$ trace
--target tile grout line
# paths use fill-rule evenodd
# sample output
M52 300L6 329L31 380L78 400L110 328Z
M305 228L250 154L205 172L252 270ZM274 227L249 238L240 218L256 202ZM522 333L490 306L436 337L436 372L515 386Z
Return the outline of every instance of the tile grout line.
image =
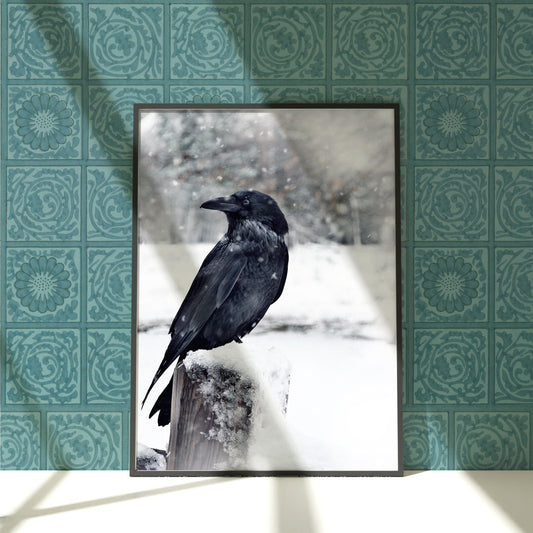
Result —
M414 211L415 207L415 192L414 187L415 177L416 141L415 128L416 106L416 7L414 3L409 3L408 8L408 86L408 108L406 113L408 137L407 144L407 203L410 208L408 212L407 234L406 267L407 271L406 278L406 295L408 299L406 303L408 338L408 345L411 353L408 360L411 364L407 367L407 382L408 392L406 396L408 405L414 405L414 379L415 343L414 338L415 332L414 328L415 316L414 312L415 292L414 267L415 243L414 239L415 229Z
M243 64L243 79L241 80L243 85L243 103L248 103L252 102L252 96L254 84L254 81L252 73L252 37L252 6L247 1L243 6L243 47L241 52ZM234 80L237 82L240 80Z
M334 83L333 76L333 60L334 26L333 28L334 6L332 3L325 3L325 57L325 76L324 80L325 86L325 102L332 103L333 101L333 87ZM315 81L319 84L319 79Z
M88 205L87 201L89 138L89 109L90 79L89 71L91 63L90 58L89 26L90 13L88 3L83 3L82 8L82 27L81 46L82 52L81 57L82 63L81 68L82 100L81 104L82 128L82 149L81 200L82 210L80 214L81 239L80 264L81 275L80 288L80 411L87 412L87 381L88 371L87 348L87 317L86 312L88 275L87 270L87 227Z
M413 306L414 298L414 188L415 129L414 131L416 76L416 9L414 3L407 4L407 41L406 46L407 78L404 85L407 89L406 108L404 112L404 119L407 123L405 130L407 134L404 165L406 194L405 195L407 205L403 208L406 210L406 240L403 244L405 248L405 302L406 346L407 350L405 367L406 374L405 378L406 390L405 396L407 408L411 409L414 404L414 349L415 345L414 336L414 310Z
M0 75L2 81L0 99L1 112L0 135L1 139L0 154L1 158L0 173L0 280L6 279L6 257L7 217L7 171L6 164L7 142L7 54L2 52L0 60ZM6 334L5 330L6 318L6 282L2 280L0 290L0 418L5 401L5 389L7 384L6 373ZM0 10L1 40L0 45L2 50L6 51L8 46L7 33L7 5L2 2Z
M171 67L170 63L172 42L171 38L172 34L171 7L169 2L164 2L162 5L163 27L163 45L162 47L163 63L162 81L164 89L164 102L171 103L171 74L170 76Z
M495 231L494 227L495 201L495 170L496 148L496 136L494 135L496 123L496 92L495 83L497 66L496 61L497 34L496 9L495 4L489 4L489 73L490 77L489 84L489 131L491 132L489 150L488 197L488 251L489 255L488 262L489 270L488 293L488 362L488 398L490 407L495 407L495 375L496 371L495 362L495 299L494 295L495 285Z
M5 281L6 261L7 207L7 173L6 162L7 140L7 54L2 52L0 60L1 91L0 96L0 115L1 119L0 126L0 219L0 437L2 430L3 409L7 398L5 390L7 385L6 372L6 365L7 345L5 323L6 325L6 285ZM2 2L0 9L0 21L1 35L0 50L7 51L7 5ZM3 469L0 454L0 470Z

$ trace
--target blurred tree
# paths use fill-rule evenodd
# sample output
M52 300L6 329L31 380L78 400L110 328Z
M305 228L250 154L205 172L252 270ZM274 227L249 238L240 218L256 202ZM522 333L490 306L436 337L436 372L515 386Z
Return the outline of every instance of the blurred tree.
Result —
M390 121L382 119L369 122L370 114L362 121L347 121L346 114L324 110L279 110L275 113L266 112L148 112L142 119L139 174L140 180L140 215L147 235L140 236L154 242L211 241L217 239L226 225L197 208L206 199L249 188L257 189L273 196L286 214L291 229L290 238L292 242L303 242L329 240L347 244L380 242L383 219L390 215L391 197L394 193L392 144ZM354 150L362 138L369 150Z

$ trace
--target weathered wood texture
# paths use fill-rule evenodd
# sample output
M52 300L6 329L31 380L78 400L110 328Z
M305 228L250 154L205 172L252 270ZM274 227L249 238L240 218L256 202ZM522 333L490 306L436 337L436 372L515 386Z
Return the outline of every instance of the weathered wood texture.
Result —
M246 455L250 427L253 387L251 381L240 376L237 372L220 367L211 369L195 366L188 370L183 366L174 371L172 401L171 426L167 470L214 470L224 468L230 460L232 454Z

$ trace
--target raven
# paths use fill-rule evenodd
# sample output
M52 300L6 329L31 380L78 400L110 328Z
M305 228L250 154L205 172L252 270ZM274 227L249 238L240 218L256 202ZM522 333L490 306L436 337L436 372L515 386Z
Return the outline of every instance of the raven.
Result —
M223 211L226 215L228 223L227 232L205 258L187 294L170 327L171 339L161 363L143 400L143 406L154 385L169 366L177 359L177 365L181 365L189 352L201 349L207 350L224 345L232 341L241 342L241 338L252 330L262 318L271 304L277 300L283 291L288 267L288 252L284 238L288 231L288 224L278 205L270 196L257 191L245 190L228 196L206 201L200 208ZM158 424L165 427L170 421L172 379L156 401L150 413L150 418L159 411Z

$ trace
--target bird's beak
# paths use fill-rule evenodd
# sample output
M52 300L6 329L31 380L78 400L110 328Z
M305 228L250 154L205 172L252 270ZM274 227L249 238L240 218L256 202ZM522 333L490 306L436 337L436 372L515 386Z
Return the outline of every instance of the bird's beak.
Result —
M234 213L240 211L241 207L238 203L234 197L230 196L216 198L205 202L199 207L206 209L217 210L229 213Z

